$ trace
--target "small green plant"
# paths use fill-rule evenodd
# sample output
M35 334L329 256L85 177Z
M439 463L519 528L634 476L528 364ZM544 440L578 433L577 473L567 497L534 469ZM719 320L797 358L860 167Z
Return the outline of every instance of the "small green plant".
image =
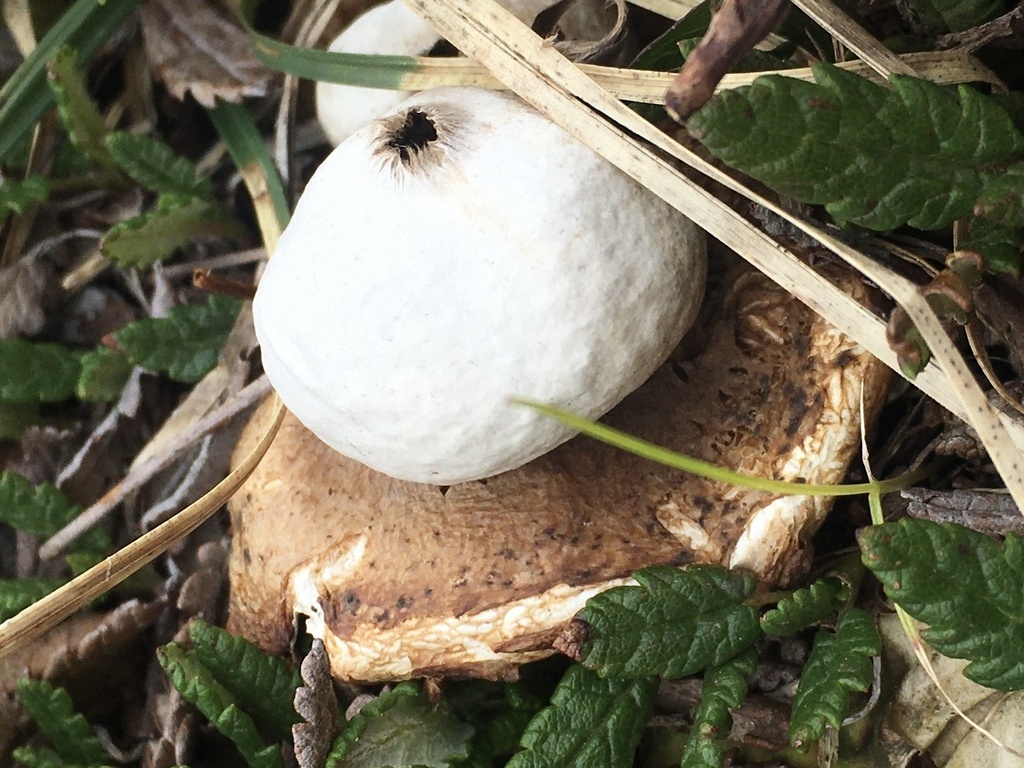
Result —
M110 401L118 397L135 364L184 382L195 382L215 366L219 353L241 307L241 301L210 295L206 304L173 307L164 318L145 318L132 322L113 334L114 348L101 346L82 352L60 344L12 339L0 340L0 404L23 405L58 402L78 398L84 401ZM24 427L36 420L39 416L34 412L20 424Z
M858 536L864 563L884 585L886 594L913 617L927 625L922 637L936 650L948 656L971 660L963 674L981 685L1001 690L1024 689L1024 597L1020 586L1024 581L1024 537L1009 533L1002 544L985 535L954 524L941 524L923 520L905 519L895 523L885 523L862 530Z
M237 222L215 201L210 180L199 175L194 165L154 138L106 129L100 111L88 94L78 52L65 44L55 49L47 64L47 78L57 104L61 122L72 145L85 160L85 171L96 187L140 185L158 194L154 208L114 225L101 239L101 252L122 267L145 268L163 260L198 236L238 237L243 233ZM0 339L0 409L0 429L3 437L17 437L26 426L43 420L38 411L24 406L68 400L105 401L117 399L135 364L165 374L179 381L193 383L211 369L238 312L240 301L211 296L207 304L172 308L165 318L139 319L114 334L115 347L102 347L81 351L58 344L17 339ZM0 184L0 225L9 213L22 213L51 194L52 183L40 175L29 175L25 180Z
M800 591L779 598L776 608L763 616L753 580L713 565L686 569L656 568L636 573L637 586L615 588L593 598L573 623L583 640L564 649L579 661L567 670L548 701L535 695L524 684L454 683L438 703L427 703L418 683L402 683L380 695L347 722L341 722L326 763L329 768L487 766L507 755L509 768L627 768L632 762L660 680L705 672L704 693L685 753L684 766L722 766L730 722L729 709L741 704L755 659L754 644L770 629L777 631L783 623L799 632L817 621L837 618L834 632L820 631L795 701L792 744L806 749L826 726L838 728L847 714L851 691L865 691L871 682L871 656L878 653L878 639L867 613L846 607L844 582L831 575ZM286 743L299 719L291 702L302 681L279 660L262 653L250 643L202 622L194 622L189 628L190 648L171 642L157 656L176 689L236 745L248 764L256 768L279 766L280 749L260 736L265 732Z
M91 726L81 714L76 711L70 697L65 690L54 686L45 680L21 679L18 684L18 691L21 704L40 730L53 744L52 749L23 746L15 749L13 755L16 761L27 768L102 768L114 764Z
M8 470L0 473L0 522L35 536L46 537L53 535L70 522L81 512L80 508L70 503L61 491L51 484L33 485L21 475ZM64 583L66 579L28 577L15 579L0 579L0 620L7 619ZM102 528L94 528L77 539L66 557L73 572L102 559L110 545L109 536Z

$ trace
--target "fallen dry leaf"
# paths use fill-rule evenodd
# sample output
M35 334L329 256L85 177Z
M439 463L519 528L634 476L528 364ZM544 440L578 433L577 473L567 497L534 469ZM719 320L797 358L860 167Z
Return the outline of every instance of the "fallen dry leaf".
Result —
M8 266L0 269L0 339L12 338L18 336L32 336L41 330L46 319L43 307L43 298L50 279L50 269L41 259L21 259Z
M151 66L172 95L181 100L189 92L203 107L214 108L217 99L237 103L245 97L265 96L273 73L253 56L247 35L233 20L217 12L213 4L197 0L149 0L141 7L144 41Z

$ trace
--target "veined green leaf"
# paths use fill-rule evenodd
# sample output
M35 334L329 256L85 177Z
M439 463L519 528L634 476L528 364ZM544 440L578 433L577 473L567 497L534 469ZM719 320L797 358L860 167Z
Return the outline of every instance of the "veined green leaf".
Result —
M81 356L81 371L76 387L76 396L83 401L110 401L118 398L132 371L132 365L123 354L107 347L99 347Z
M965 30L993 19L1008 10L1007 4L1002 0L907 0L907 5L917 17L920 23L933 32L956 32Z
M842 614L834 633L822 631L817 634L811 654L803 671L797 693L794 699L789 732L791 743L798 748L804 748L821 738L827 725L838 728L847 714L851 691L866 691L872 682L872 657L880 653L880 640L871 616L861 609L853 608Z
M161 194L174 194L197 198L208 201L212 200L212 186L209 179L200 176L192 163L175 153L164 143L145 135L118 131L105 136L105 144L112 157L125 173L141 185Z
M149 369L167 373L172 378L186 382L197 381L216 365L217 357L233 325L242 303L235 299L211 295L206 305L191 305L172 308L165 318L145 318L131 323L112 335L132 362Z
M820 621L837 609L848 593L847 588L840 579L833 577L826 577L815 582L805 588L797 590L779 602L775 608L765 613L761 618L761 628L767 635L783 637L795 633Z
M813 67L817 85L775 75L758 78L753 85L719 94L689 120L688 127L717 157L774 188L780 193L805 202L823 204L836 220L883 231L908 223L922 229L937 229L971 213L984 191L998 188L990 206L1020 193L1018 177L1007 180L1004 170L1020 160L1024 150L1024 137L1016 130L1007 112L992 99L964 85L955 91L918 78L892 76L892 90L832 66L821 64Z
M688 40L702 37L706 33L711 21L711 6L709 2L701 2L690 10L654 41L638 54L630 66L633 68L659 71L669 71L678 70L685 59L681 52L680 44Z
M992 176L988 177L974 208L974 213L987 218L1003 226L1018 228L1024 227L1024 163L1017 163Z
M249 641L202 621L196 620L189 625L189 635L197 658L232 695L258 720L269 725L279 738L290 738L292 725L300 721L293 704L295 692L302 682L297 670L290 670L282 659L265 653Z
M732 725L731 709L740 706L747 691L746 677L754 673L757 657L751 650L722 665L709 668L704 676L701 699L694 716L694 723L682 757L680 768L722 768L725 758L723 742L729 735Z
M64 494L53 485L46 483L35 486L22 476L14 472L7 470L0 474L0 521L16 529L41 537L51 536L66 525L81 511L79 507L70 504Z
M196 237L205 236L232 238L242 234L238 224L216 205L203 199L177 194L162 196L154 209L118 223L105 234L100 244L103 254L123 267L145 268L165 259Z
M51 749L24 746L13 749L12 755L18 765L24 768L97 768L94 766L81 766L67 762L55 751Z
M53 591L63 584L63 580L38 577L28 577L18 579L0 580L0 621L4 621Z
M474 728L468 759L452 762L453 768L491 768L502 758L507 758L517 751L520 739L531 719L546 705L546 701L526 690L522 683L495 683L476 680L460 682L451 681L445 690L445 699L453 708L458 716Z
M103 139L107 132L101 114L89 95L83 74L78 64L78 53L68 45L59 47L47 65L48 80L55 97L62 122L73 144L83 151L93 162L102 167L112 169L116 167Z
M179 693L199 710L220 732L233 741L251 768L284 768L283 758L278 746L264 744L252 719L240 709L234 697L194 655L172 642L157 651L158 661Z
M0 225L4 222L10 212L21 214L25 212L33 205L47 199L50 194L50 183L44 176L33 174L20 181L14 181L7 179L0 181Z
M337 737L325 762L326 768L338 768L343 765L342 761L366 730L370 722L395 706L404 698L415 698L421 695L420 689L414 682L402 682L389 691L383 692L375 699L367 704L347 722L343 730Z
M468 743L474 731L471 727L457 719L443 701L435 706L426 701L422 695L410 696L403 695L396 698L392 705L367 718L358 738L350 742L344 757L334 764L341 768L448 768L451 762L464 759L468 756Z
M80 507L70 504L62 492L53 485L45 483L35 486L22 476L10 471L4 471L0 476L0 521L22 531L41 537L52 536L75 518L81 511ZM75 539L76 551L105 552L109 545L109 536L102 528L94 527Z
M971 660L963 674L980 684L1002 690L1024 689L1024 538L1008 533L1002 545L984 535L954 524L939 524L924 520L907 519L863 529L858 536L864 563L884 585L886 594L914 618L928 625L921 635L937 651L951 657Z
M625 679L601 676L577 664L567 671L552 696L550 705L539 712L530 722L520 741L525 750L518 753L507 763L507 768L625 768L634 764L634 753L648 715L658 682L656 678Z
M692 674L709 666L722 664L752 645L760 634L757 609L744 603L756 587L756 581L751 575L731 572L717 566L693 566L683 570L667 567L646 569L633 575L640 585L613 588L591 598L572 623L582 627L578 658L584 666L609 676L637 678L657 675L672 679Z
M85 766L107 765L112 761L92 728L82 715L77 712L65 689L55 687L45 680L32 680L24 678L18 681L19 697L24 708L37 725L53 742L55 751L63 760Z
M959 245L960 250L972 250L980 253L985 257L987 268L993 272L1005 272L1016 278L1021 276L1022 260L1021 245L1024 241L1024 228L1006 227L977 217L971 221L969 235Z
M40 118L53 104L53 96L45 81L45 64L61 45L68 44L78 51L82 61L88 60L111 36L138 4L140 0L107 0L101 3L96 0L76 0L68 10L64 12L14 74L0 89L0 163L6 162L10 154Z
M56 402L74 397L75 389L81 370L80 355L64 346L51 343L31 342L19 339L0 339L0 400L17 403Z

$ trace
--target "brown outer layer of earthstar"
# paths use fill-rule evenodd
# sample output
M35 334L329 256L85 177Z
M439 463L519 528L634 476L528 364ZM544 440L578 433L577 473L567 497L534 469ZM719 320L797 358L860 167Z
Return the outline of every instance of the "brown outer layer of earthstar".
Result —
M804 571L809 554L808 541L830 505L826 498L778 497L693 477L579 437L518 469L488 479L444 488L395 480L338 455L289 416L268 455L231 504L233 537L229 628L280 654L289 647L297 614L311 635L324 639L336 678L352 681L382 681L432 675L514 678L517 664L549 655L559 634L592 594L627 581L634 570L657 564L719 563L752 570L768 585L785 584ZM889 375L886 367L766 279L749 274L738 281L702 355L682 365L666 365L606 418L611 425L721 465L762 476L822 483L840 482L859 446L861 391L869 417L881 406ZM266 408L248 426L237 450L241 456L262 429Z

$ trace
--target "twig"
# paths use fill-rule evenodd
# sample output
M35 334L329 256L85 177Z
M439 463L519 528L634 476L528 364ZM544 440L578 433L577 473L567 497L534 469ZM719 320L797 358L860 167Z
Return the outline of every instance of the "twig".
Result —
M192 274L196 269L204 269L215 270L229 268L267 260L267 255L264 248L258 247L215 256L203 259L164 266L163 270L164 276L168 279Z

